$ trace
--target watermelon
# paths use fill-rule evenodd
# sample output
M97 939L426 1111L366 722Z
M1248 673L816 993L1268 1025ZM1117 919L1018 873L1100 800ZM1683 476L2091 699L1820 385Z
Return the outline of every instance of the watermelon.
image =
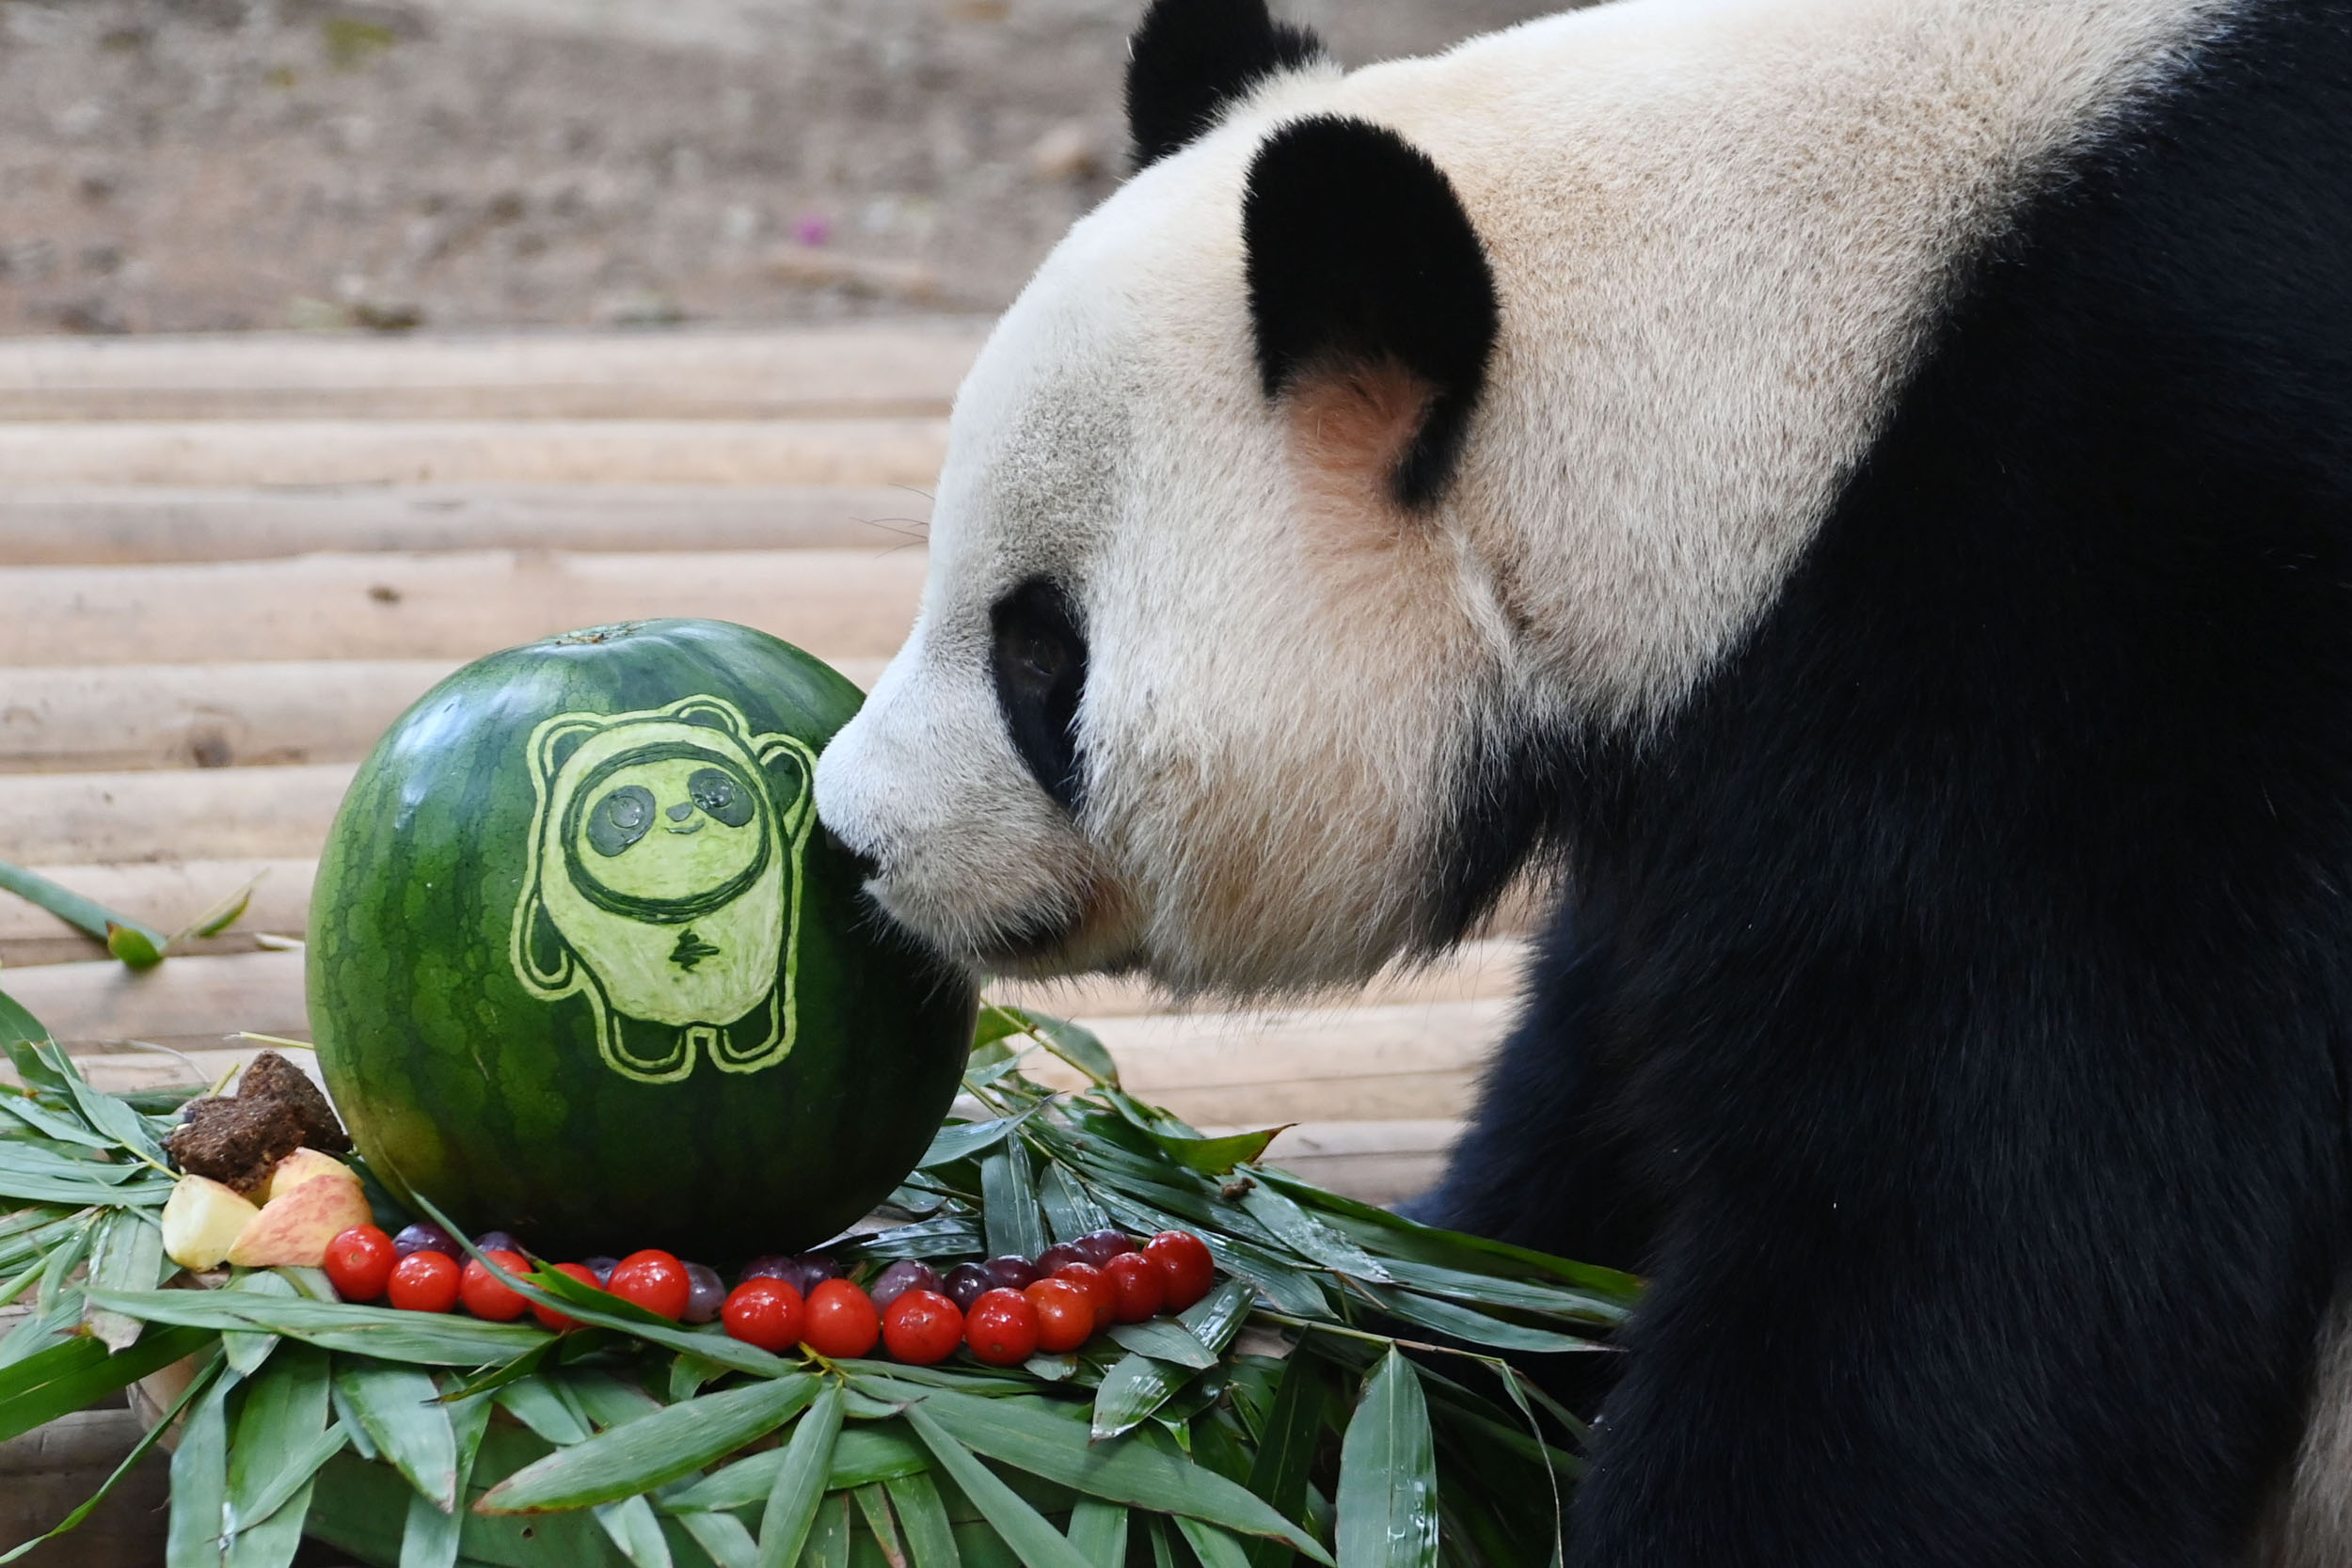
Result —
M358 1150L397 1198L422 1195L468 1229L506 1228L543 1255L575 1258L657 1245L713 1263L814 1245L867 1213L916 1163L949 1108L972 1036L976 999L969 980L916 946L861 898L862 867L816 821L812 787L817 752L860 705L858 689L820 661L763 633L721 622L664 620L591 629L492 655L441 681L393 725L355 776L316 874L308 955L309 1006L321 1069Z

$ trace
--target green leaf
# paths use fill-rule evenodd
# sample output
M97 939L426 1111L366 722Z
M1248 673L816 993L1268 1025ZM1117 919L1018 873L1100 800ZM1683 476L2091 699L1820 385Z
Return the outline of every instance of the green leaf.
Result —
M52 1040L51 1033L31 1013L0 990L0 1047L5 1047L24 1084L31 1088L63 1090L63 1078L53 1065L24 1048Z
M15 894L100 941L108 941L112 931L118 928L136 934L158 959L167 939L159 932L143 926L24 866L0 860L0 890Z
M1393 1282L1420 1292L1452 1300L1474 1302L1485 1308L1511 1308L1552 1316L1581 1324L1609 1327L1622 1323L1629 1314L1629 1303L1600 1292L1536 1280L1472 1273L1405 1259L1385 1259L1385 1265Z
M227 1568L286 1568L298 1546L310 1498L310 1475L296 1467L313 1453L326 1429L329 1403L327 1356L311 1347L291 1344L273 1355L269 1365L247 1385L229 1444L228 1487L224 1519L229 1534ZM280 1479L292 1474L299 1478L291 1489L279 1490Z
M1216 1527L1189 1517L1178 1515L1174 1522L1191 1548L1202 1568L1248 1568L1248 1559L1243 1543L1232 1534Z
M836 1437L824 1491L837 1491L920 1472L930 1465L923 1449L903 1434L903 1422L889 1420L847 1426ZM730 1511L764 1505L786 1456L784 1449L751 1455L715 1471L693 1485L668 1497L659 1505L664 1512L678 1514L701 1511Z
M818 1378L803 1374L762 1382L663 1407L551 1454L499 1482L474 1507L483 1513L525 1513L580 1508L658 1489L773 1431L806 1408L818 1392Z
M273 1518L299 1492L307 1489L317 1471L350 1443L350 1431L337 1420L300 1448L282 1469L267 1479L250 1503L238 1513L242 1528L249 1528Z
M1289 1198L1264 1183L1253 1181L1241 1196L1242 1207L1262 1226L1302 1257L1351 1277L1381 1284L1391 1277L1385 1268L1353 1240L1316 1220Z
M90 1291L88 1299L100 1306L153 1323L172 1323L218 1331L264 1330L333 1350L418 1364L474 1368L505 1361L553 1338L532 1324L492 1323L458 1317L296 1299L278 1300L241 1291Z
M1125 1506L1082 1496L1073 1506L1067 1536L1075 1550L1096 1568L1125 1568L1130 1512Z
M1095 1396L1091 1425L1092 1434L1098 1441L1126 1432L1150 1417L1188 1379L1190 1371L1149 1356L1130 1354L1106 1371ZM1178 1317L1178 1321L1215 1354L1223 1354L1248 1313L1253 1295L1248 1283L1229 1278Z
M858 1254L876 1260L909 1258L966 1257L983 1250L986 1243L979 1223L968 1215L945 1216L881 1231L860 1238L854 1247Z
M1115 1324L1108 1332L1108 1338L1128 1351L1178 1366L1197 1370L1215 1366L1218 1357L1177 1321L1162 1317L1133 1323Z
M909 1400L904 1416L937 1454L938 1447L924 1431L927 1423L977 1452L1097 1498L1200 1518L1248 1534L1279 1537L1320 1561L1326 1560L1318 1544L1263 1501L1232 1481L1185 1460L1132 1438L1090 1441L1088 1427L1021 1401L987 1401L945 1390L879 1384L875 1391Z
M115 1147L113 1140L96 1132L77 1117L50 1108L40 1101L8 1087L0 1086L0 1111L21 1121L33 1130L50 1138L94 1148L110 1148Z
M170 1504L165 1544L167 1568L221 1568L221 1541L228 1491L228 1398L241 1380L225 1369L188 1418L169 1466Z
M913 1568L961 1568L961 1559L948 1516L930 1474L927 1470L887 1480L883 1483L904 1529Z
M399 1568L455 1568L468 1511L461 1507L445 1512L421 1493L411 1491L402 1540ZM436 1402L447 1416L454 1440L455 1498L463 1502L495 1402L486 1396L463 1398L454 1392L443 1392Z
M1248 1489L1295 1522L1302 1517L1314 1458L1331 1406L1330 1376L1320 1359L1303 1353L1289 1356L1255 1451L1248 1481ZM1263 1541L1251 1544L1248 1552L1253 1568L1283 1568L1291 1554L1278 1543Z
M904 1549L900 1541L886 1492L878 1481L855 1487L851 1494L869 1530L890 1568L907 1568Z
M220 1361L215 1357L202 1368L156 1423L149 1429L93 1494L47 1533L22 1543L0 1556L0 1566L16 1561L44 1543L69 1533L87 1519L113 1491L119 1482L144 1459L165 1433L171 1428L188 1407L210 1388L222 1370Z
M1085 1234L1110 1227L1110 1216L1088 1196L1080 1182L1057 1162L1048 1163L1039 1184L1039 1200L1056 1242L1073 1242Z
M245 1379L253 1377L280 1341L277 1335L256 1329L223 1332L222 1342L230 1369ZM281 1300L293 1300L298 1297L294 1286L273 1271L246 1271L236 1275L226 1289L230 1291Z
M591 1512L610 1540L636 1568L673 1568L673 1556L648 1499L642 1496L631 1496L621 1500L596 1505Z
M1026 1016L1038 1037L1053 1053L1103 1086L1117 1088L1120 1081L1116 1062L1098 1036L1073 1022L1031 1011Z
M109 923L104 935L104 943L110 955L135 971L151 968L163 962L166 939L148 928L134 924Z
M258 883L269 871L265 868L191 920L183 928L169 938L168 942L178 942L190 938L211 938L225 930L243 915L249 904L251 895Z
M850 1497L835 1496L822 1498L799 1561L803 1568L849 1568L851 1524Z
M794 1568L810 1529L830 1471L832 1451L842 1423L841 1385L828 1379L793 1431L770 1493L762 1519L758 1542L757 1568Z
M1027 1568L1089 1568L1086 1559L1041 1515L976 1457L973 1451L950 1434L921 1402L907 1406L906 1419L946 1472Z
M547 1442L560 1449L587 1442L595 1433L583 1415L561 1392L548 1375L541 1374L520 1379L501 1388L492 1397L496 1404Z
M943 1127L915 1168L926 1169L967 1159L997 1145L1042 1108L1041 1102L1010 1117L975 1123L951 1123Z
M1434 1444L1422 1392L1410 1364L1400 1352L1391 1348L1370 1377L1343 1440L1337 1499L1337 1556L1340 1568L1433 1568L1438 1560L1438 1524Z
M214 1335L192 1330L144 1335L138 1342L108 1356L93 1340L79 1340L92 1349L46 1364L53 1374L0 1401L0 1442L20 1435L62 1416L81 1411L177 1360L211 1347ZM31 1356L9 1367L16 1373Z
M333 1382L368 1440L421 1494L443 1512L453 1511L459 1504L456 1441L448 1408L437 1402L439 1391L429 1374L412 1367L353 1357L336 1366Z
M729 1513L691 1512L678 1515L680 1524L719 1568L756 1568L756 1544L742 1521ZM410 1568L405 1561L400 1568Z
M91 1285L104 1289L152 1290L167 1275L160 1227L146 1216L122 1209L106 1217L96 1243L88 1275ZM121 1350L136 1340L144 1325L136 1320L98 1307L89 1307L85 1320L92 1335L112 1351Z
M1366 1286L1363 1292L1394 1316L1436 1329L1469 1342L1497 1349L1531 1352L1607 1354L1610 1347L1591 1339L1507 1322L1454 1303L1402 1291Z
M1016 1142L996 1150L981 1163L981 1172L987 1241L990 1256L1034 1258L1046 1247L1043 1219L1035 1197L1031 1161L1027 1150Z
M1238 1165L1256 1162L1275 1138L1294 1123L1272 1128L1218 1137L1197 1137L1181 1135L1152 1129L1149 1134L1169 1156L1187 1168L1206 1175L1224 1175Z
M982 1001L976 1022L973 1048L975 1052L1012 1035L1025 1032L1029 1025L1026 1015L1019 1008Z
M493 1393L498 1389L539 1371L564 1345L563 1339L549 1339L486 1371L461 1382L440 1397L442 1402L451 1402Z

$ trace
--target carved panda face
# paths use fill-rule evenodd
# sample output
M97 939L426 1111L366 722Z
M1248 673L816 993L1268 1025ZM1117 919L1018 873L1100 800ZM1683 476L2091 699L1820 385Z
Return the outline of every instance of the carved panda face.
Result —
M718 907L756 876L771 846L761 788L718 750L675 743L644 747L604 761L578 782L568 782L567 870L584 894L605 907L663 911L691 903Z

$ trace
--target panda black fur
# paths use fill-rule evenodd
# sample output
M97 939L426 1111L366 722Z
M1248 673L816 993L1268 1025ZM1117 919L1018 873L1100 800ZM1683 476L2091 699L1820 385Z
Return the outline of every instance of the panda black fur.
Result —
M1571 1521L1579 1565L2352 1564L2352 6L2299 0L1632 0L1346 78L1249 4L1159 0L1129 80L1144 169L1047 262L960 399L922 623L818 776L824 820L878 865L875 896L908 924L990 968L1143 967L1176 988L1260 992L1330 983L1456 937L1532 860L1558 866L1567 893L1454 1171L1422 1213L1650 1275Z

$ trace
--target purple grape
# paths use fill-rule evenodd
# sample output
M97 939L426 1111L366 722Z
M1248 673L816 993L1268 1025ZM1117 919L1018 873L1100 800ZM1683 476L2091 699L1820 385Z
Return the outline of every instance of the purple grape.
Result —
M726 1286L716 1271L700 1263L687 1262L683 1265L690 1280L690 1296L681 1320L690 1324L701 1324L712 1322L719 1316L727 1293Z
M442 1253L462 1262L466 1256L462 1247L440 1227L421 1222L405 1227L393 1239L396 1256L404 1258L419 1251L434 1251Z
M1086 1262L1098 1268L1105 1266L1112 1258L1137 1249L1136 1243L1126 1233L1114 1229L1101 1229L1080 1237L1074 1244Z
M612 1257L600 1256L585 1259L582 1265L590 1270L599 1289L608 1286L612 1271L618 1266L619 1259Z
M818 1284L826 1280L843 1277L843 1269L829 1253L811 1252L794 1256L793 1262L801 1273L795 1280L804 1297Z
M1077 1245L1064 1243L1049 1246L1037 1257L1035 1266L1039 1275L1050 1277L1071 1264L1090 1261Z
M1022 1291L1040 1277L1040 1271L1031 1261L1016 1255L1003 1255L990 1259L983 1265L992 1287Z
M884 1310L902 1294L916 1290L944 1293L942 1281L934 1270L917 1259L900 1259L891 1263L881 1272L866 1289L878 1310Z
M792 1282L794 1278L794 1259L785 1255L761 1255L744 1263L739 1271L739 1283L755 1278L773 1278Z
M501 1230L494 1230L483 1234L475 1239L475 1246L481 1251L507 1250L520 1254L523 1250L512 1234Z
M945 1278L945 1291L960 1309L968 1312L979 1296L994 1287L994 1282L986 1267L977 1262L965 1262L955 1266Z

